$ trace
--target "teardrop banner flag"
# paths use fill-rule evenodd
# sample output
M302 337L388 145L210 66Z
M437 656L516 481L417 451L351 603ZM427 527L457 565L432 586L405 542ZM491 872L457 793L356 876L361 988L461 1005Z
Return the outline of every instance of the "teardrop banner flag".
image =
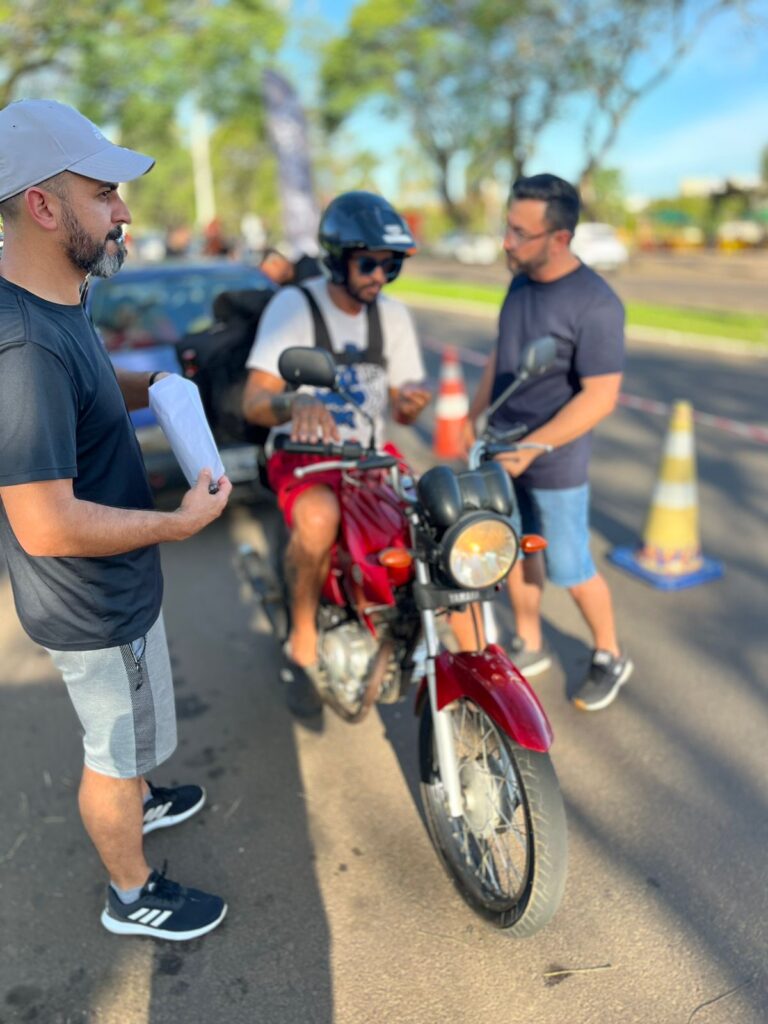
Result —
M268 134L278 162L279 190L281 200L283 221L283 238L292 251L285 254L295 260L304 254L314 256L318 253L317 237L319 216L313 192L306 120L296 92L287 80L275 71L265 70L263 80Z

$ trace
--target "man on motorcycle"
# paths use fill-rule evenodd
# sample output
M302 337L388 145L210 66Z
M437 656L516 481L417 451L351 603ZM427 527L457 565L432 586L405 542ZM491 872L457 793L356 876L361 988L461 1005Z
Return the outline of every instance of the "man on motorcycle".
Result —
M271 427L302 443L356 439L368 443L372 424L380 443L384 417L388 404L397 422L412 423L430 399L430 391L422 385L424 367L413 323L405 305L381 294L384 286L394 281L415 244L407 224L386 200L372 193L359 191L341 194L332 201L321 218L319 232L325 275L307 281L303 287L285 287L272 298L259 323L254 344L246 364L249 370L243 400L243 415L249 423ZM338 471L324 472L298 480L293 474L296 467L315 458L276 451L268 459L267 474L291 533L285 561L291 588L291 629L285 650L289 678L288 705L295 714L307 717L318 713L322 706L313 681L317 678L317 610L340 520ZM355 396L367 417L350 408L337 396L305 388L290 392L278 371L278 358L287 347L320 345L331 351L342 374L344 388Z

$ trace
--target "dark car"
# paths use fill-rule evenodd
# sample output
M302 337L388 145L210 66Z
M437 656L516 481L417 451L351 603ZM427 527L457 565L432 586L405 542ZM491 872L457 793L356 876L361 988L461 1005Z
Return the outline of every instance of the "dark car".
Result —
M198 263L180 262L125 267L111 279L95 278L90 282L85 304L115 366L140 371L164 370L181 373L175 344L190 335L204 331L213 323L213 302L221 292L251 289L274 289L272 282L256 267L228 261L210 261ZM151 411L145 408L131 414L141 445L150 480L156 489L186 485L180 469ZM239 444L221 446L222 461L233 483L250 483L259 480L256 446Z

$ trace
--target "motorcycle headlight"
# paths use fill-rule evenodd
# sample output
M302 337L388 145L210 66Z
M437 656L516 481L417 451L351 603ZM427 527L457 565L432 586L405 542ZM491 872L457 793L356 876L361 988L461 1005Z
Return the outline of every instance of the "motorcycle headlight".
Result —
M518 555L519 545L517 536L508 521L500 517L478 514L459 522L446 533L443 542L443 559L445 568L457 586L468 589L478 589L492 586L504 579L514 564Z

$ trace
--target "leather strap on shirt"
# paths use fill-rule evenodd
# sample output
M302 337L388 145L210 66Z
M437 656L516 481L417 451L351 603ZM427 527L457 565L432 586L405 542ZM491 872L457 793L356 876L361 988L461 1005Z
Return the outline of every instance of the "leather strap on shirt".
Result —
M322 348L331 354L336 364L340 366L364 363L385 367L386 363L383 352L383 334L378 306L376 302L366 306L367 322L367 348L357 352L336 352L332 346L329 332L318 303L308 289L299 286L299 290L305 295L309 305L313 321L316 347Z

